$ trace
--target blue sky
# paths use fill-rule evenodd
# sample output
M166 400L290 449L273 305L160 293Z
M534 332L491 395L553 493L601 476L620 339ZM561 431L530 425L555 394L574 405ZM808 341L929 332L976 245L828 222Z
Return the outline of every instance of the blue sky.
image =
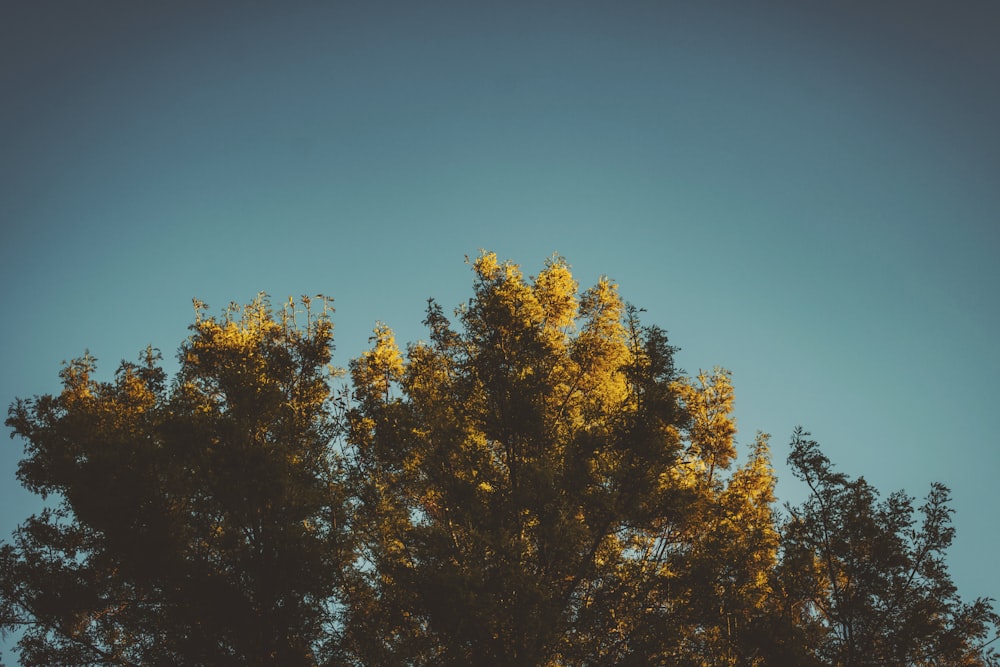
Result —
M566 256L584 286L605 274L682 348L679 365L691 372L721 364L734 372L741 443L749 444L757 430L770 432L783 500L802 497L783 466L789 435L798 423L812 432L842 471L866 477L885 492L901 488L921 497L935 479L953 488L958 533L950 567L964 594L1000 597L995 516L1000 500L997 412L1000 177L1000 12L992 2L281 3L43 2L7 4L0 26L0 271L4 287L0 402L56 390L60 362L91 350L105 374L152 343L170 362L193 317L192 296L216 309L266 290L275 298L323 292L336 298L337 360L342 365L359 353L377 319L391 325L402 340L419 339L427 296L451 308L470 296L471 274L462 258L487 248L535 273L554 251ZM0 450L0 533L5 535L36 506L13 479L21 444L12 440Z

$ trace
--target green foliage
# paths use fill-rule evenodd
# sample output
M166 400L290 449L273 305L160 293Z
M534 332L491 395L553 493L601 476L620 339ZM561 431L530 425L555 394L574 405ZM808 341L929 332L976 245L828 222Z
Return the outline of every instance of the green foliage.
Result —
M6 423L26 444L18 480L48 500L47 510L26 520L0 552L0 629L23 629L19 647L22 665L676 665L685 666L994 664L982 647L997 620L987 600L963 605L948 577L944 554L953 536L946 488L934 485L915 523L912 498L897 493L882 501L867 483L836 473L816 444L796 433L790 463L812 494L782 522L777 514L767 435L760 435L738 465L731 375L720 369L688 377L674 365L674 350L662 328L643 324L609 279L581 292L565 260L552 257L535 277L524 277L518 266L485 252L474 261L473 297L450 318L431 300L427 310L428 340L400 350L389 327L377 324L368 350L349 364L350 378L341 382L331 367L332 326L326 297L272 308L265 296L211 318L199 301L191 334L179 350L180 372L169 382L154 349L119 367L112 381L96 381L96 361L88 355L63 366L61 393L14 402Z

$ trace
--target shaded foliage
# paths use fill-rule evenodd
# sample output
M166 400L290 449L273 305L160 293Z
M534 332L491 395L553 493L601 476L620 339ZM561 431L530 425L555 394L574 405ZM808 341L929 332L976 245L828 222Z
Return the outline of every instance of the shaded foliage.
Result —
M798 607L797 619L808 640L809 651L820 663L850 667L858 665L960 665L997 664L994 657L977 649L988 640L998 619L987 599L977 599L968 605L961 600L946 568L945 554L954 537L948 488L935 482L920 507L914 508L914 498L898 491L881 500L878 493L863 477L854 479L835 471L830 461L801 428L794 433L789 463L795 475L807 484L811 494L801 506L792 509L784 527L783 558L780 575L791 604Z

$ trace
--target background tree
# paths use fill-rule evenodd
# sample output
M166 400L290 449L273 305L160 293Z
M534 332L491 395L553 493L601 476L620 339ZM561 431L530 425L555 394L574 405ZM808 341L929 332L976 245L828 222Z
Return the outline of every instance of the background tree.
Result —
M351 557L339 460L330 447L334 432L329 368L332 328L325 301L317 314L303 298L304 312L296 313L293 302L276 315L263 295L243 309L232 305L221 318L205 317L203 304L196 304L197 319L179 354L180 372L169 390L156 353L148 349L140 364L122 363L111 383L94 380L96 361L88 356L68 363L61 372L63 392L15 402L6 422L27 444L18 474L22 484L55 502L18 528L13 544L3 546L0 590L6 625L26 628L18 646L23 665L171 664L210 665L316 664L328 639L342 570Z
M799 625L811 654L823 664L850 667L866 665L997 665L993 651L982 650L998 620L988 600L977 599L970 604L962 603L947 571L945 554L955 534L950 522L949 490L935 483L916 513L913 498L899 491L880 501L878 492L862 478L852 479L835 470L816 442L800 429L794 435L789 462L795 475L807 484L810 494L804 504L792 509L783 531L782 583L790 602L791 619Z

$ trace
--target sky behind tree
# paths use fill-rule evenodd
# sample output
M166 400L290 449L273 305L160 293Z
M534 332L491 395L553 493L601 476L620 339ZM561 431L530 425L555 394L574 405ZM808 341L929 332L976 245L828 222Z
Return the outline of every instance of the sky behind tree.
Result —
M59 362L92 351L106 377L150 343L171 360L193 317L192 296L208 302L213 312L265 290L277 303L290 295L324 293L335 297L336 362L343 366L363 349L377 320L394 327L401 342L427 337L420 324L428 296L450 309L470 296L472 273L462 258L488 248L536 273L553 252L566 257L584 286L605 274L682 348L677 361L690 373L720 365L733 371L743 455L759 430L771 433L782 501L803 497L783 463L794 426L810 430L842 472L864 476L885 493L900 488L921 497L935 479L953 488L958 534L949 565L965 596L1000 596L995 515L1000 503L995 429L1000 225L1000 47L1000 10L989 2L783 3L219 3L39 2L9 4L0 27L0 220L3 226L3 402L56 390ZM5 536L38 505L14 480L21 443L9 442L0 452L0 531Z

